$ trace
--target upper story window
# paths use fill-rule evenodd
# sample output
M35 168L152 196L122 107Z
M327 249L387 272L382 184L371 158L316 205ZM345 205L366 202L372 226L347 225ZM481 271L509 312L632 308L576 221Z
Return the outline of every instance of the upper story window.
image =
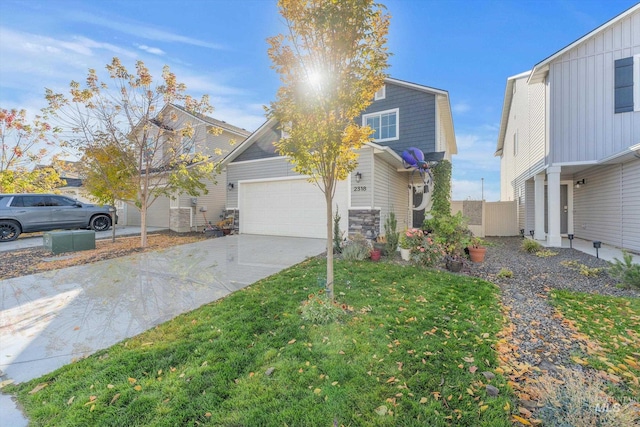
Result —
M378 142L393 140L397 140L399 133L399 126L398 121L399 109L394 109L363 115L363 126L369 126L374 130L373 139Z
M386 95L386 85L384 85L375 93L374 98L375 101L385 99Z
M188 155L192 155L195 154L195 146L195 142L191 137L187 136L183 136L181 146L182 144L182 154Z
M640 54L634 56L615 60L614 66L615 70L614 79L614 103L615 113L621 113L635 111L640 111Z

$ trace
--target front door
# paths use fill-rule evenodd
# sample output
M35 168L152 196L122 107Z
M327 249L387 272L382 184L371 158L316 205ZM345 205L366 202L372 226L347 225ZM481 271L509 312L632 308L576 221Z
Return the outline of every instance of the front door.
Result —
M560 189L560 234L567 234L568 232L568 184L561 184ZM545 232L548 233L548 217L547 215L548 209L547 188L545 185Z
M411 211L413 218L412 223L412 227L415 228L422 229L425 217L425 210L414 210L413 207L420 206L423 200L423 192L417 193L415 187L412 187L412 202L413 202Z
M568 185L564 184L561 184L560 193L560 207L561 211L560 216L560 230L561 234L568 234Z

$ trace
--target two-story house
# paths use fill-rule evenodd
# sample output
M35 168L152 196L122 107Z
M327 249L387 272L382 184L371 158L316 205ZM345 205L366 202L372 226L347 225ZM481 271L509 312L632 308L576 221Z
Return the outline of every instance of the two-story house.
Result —
M149 144L157 144L155 158L161 162L164 157L162 151L167 149L178 150L183 154L198 153L205 154L211 161L222 163L223 159L231 153L233 149L250 135L248 131L205 115L191 113L180 106L172 104L166 104L152 123L153 129L149 130ZM203 227L208 222L217 223L226 205L226 173L222 168L213 180L206 183L208 193L195 198L187 195L175 195L171 197L159 196L147 210L147 226L169 228L175 231L184 232ZM140 225L140 211L133 206L127 205L123 223L127 225ZM184 127L192 128L193 134L188 137L182 137L181 132ZM161 128L163 132L160 138L155 136ZM162 172L155 172L161 178Z
M389 78L359 119L363 125L368 125L374 129L373 141L359 149L358 166L345 181L338 182L333 210L341 216L340 229L351 234L360 233L370 238L384 233L384 223L390 211L396 212L399 230L416 225L421 226L425 212L413 209L420 206L421 194L414 196L416 188L425 185L403 162L401 155L404 150L414 146L425 153L441 152L448 161L457 151L448 92L416 84ZM229 214L235 214L240 233L326 238L326 214L325 199L317 186L293 171L289 159L278 154L273 143L281 138L277 123L271 119L258 129L225 160L227 183L227 209Z
M517 200L519 226L528 235L533 230L535 240L545 240L550 247L561 247L562 236L572 234L577 238L596 241L640 252L640 5L636 5L535 65L532 70L508 78L506 88L496 155L501 157L501 201Z

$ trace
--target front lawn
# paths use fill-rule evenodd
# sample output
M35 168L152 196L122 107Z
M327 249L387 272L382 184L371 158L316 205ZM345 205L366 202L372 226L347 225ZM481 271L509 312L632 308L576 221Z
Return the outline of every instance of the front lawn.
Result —
M301 320L300 303L319 291L325 268L324 260L310 260L208 305L29 383L8 387L19 399L33 425L170 426L214 425L219 426L370 426L510 426L511 394L502 375L488 380L482 372L491 372L499 365L493 346L503 323L497 287L479 279L387 263L337 261L335 271L337 300L350 308L338 323L316 325ZM498 397L488 396L487 384L498 388Z
M597 344L586 349L585 355L577 355L572 359L578 363L591 366L607 373L607 378L611 383L620 385L609 390L622 401L638 401L640 397L640 298L620 298L557 290L552 292L552 303L564 317L569 325Z

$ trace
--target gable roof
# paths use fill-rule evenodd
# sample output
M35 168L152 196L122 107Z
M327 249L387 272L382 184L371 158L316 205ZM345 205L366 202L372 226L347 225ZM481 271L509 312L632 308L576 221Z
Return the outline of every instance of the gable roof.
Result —
M614 25L640 9L640 3L638 3L590 32L546 58L542 61L535 65L531 72L528 83L534 83L543 81L549 69L551 62L589 39L599 33Z
M507 124L510 113L511 106L513 98L513 90L516 80L528 77L532 71L526 71L526 72L507 78L507 84L504 97L499 133L496 151L493 156L498 156L502 155L506 133Z
M232 125L224 121L219 120L212 117L197 113L190 112L183 107L179 105L175 104L166 104L158 115L165 109L169 106L173 107L179 110L184 113L189 115L201 121L206 123L220 128L245 138L249 136L252 133L245 129Z
M440 112L439 117L435 118L440 120L440 127L444 133L444 135L448 145L448 150L452 155L457 153L457 146L450 103L449 95L448 91L392 78L386 78L385 83L395 84L401 86L412 89L417 90L436 95L437 112Z

